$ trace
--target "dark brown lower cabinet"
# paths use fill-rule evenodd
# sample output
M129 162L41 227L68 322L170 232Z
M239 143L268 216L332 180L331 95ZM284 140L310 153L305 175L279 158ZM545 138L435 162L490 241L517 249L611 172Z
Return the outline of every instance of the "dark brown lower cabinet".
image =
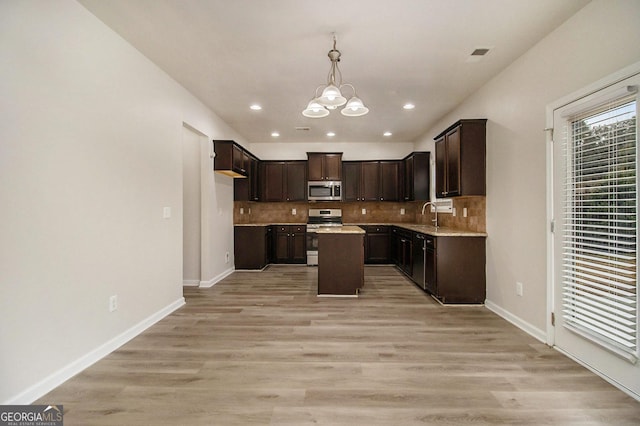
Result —
M479 304L484 303L486 296L486 279L485 268L486 260L485 237L434 237L433 250L426 250L425 266L426 289L444 304Z
M361 225L360 227L366 231L365 240L365 263L370 264L383 264L390 263L390 257L391 247L389 226L383 225Z
M394 260L396 265L401 271L410 276L412 275L413 257L413 233L407 230L395 227L394 226L392 234L392 248Z
M485 237L457 236L435 236L421 234L394 226L390 230L391 246L391 252L390 257L393 263L416 284L445 304L483 304L486 297L486 275L485 271L486 259ZM420 235L424 238L415 238Z
M262 269L269 263L270 241L270 226L234 226L234 247L235 269Z
M306 225L277 225L274 240L274 263L306 263Z

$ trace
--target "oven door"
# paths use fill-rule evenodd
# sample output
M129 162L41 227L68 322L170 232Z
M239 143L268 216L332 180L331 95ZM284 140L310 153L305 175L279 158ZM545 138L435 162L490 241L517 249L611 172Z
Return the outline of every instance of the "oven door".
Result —
M316 233L317 228L307 228L306 237L307 264L308 265L318 265L318 236L317 231Z

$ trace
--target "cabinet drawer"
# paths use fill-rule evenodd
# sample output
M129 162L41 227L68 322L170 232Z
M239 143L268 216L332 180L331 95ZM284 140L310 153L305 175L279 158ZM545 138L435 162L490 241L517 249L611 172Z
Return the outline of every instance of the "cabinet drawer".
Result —
M362 225L364 226L360 226L369 234L370 233L382 233L386 234L389 233L389 226L387 225Z

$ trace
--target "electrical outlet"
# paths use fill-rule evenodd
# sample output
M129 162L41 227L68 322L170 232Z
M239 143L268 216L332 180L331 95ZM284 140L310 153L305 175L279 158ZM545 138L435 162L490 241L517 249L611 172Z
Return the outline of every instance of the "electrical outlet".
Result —
M455 217L456 217L457 212L455 207L453 207L452 210L452 216Z
M118 304L117 295L111 295L109 299L109 312L113 312L117 310L118 308Z
M292 215L297 215L297 210L296 208L292 208L292 212L291 210Z
M405 214L405 209L403 208L400 209L400 214L403 215Z
M465 219L468 215L468 211L466 207L464 207L463 210L463 217L465 217Z
M225 263L229 263L230 259L230 253L228 252L226 252L225 257Z
M362 215L366 215L366 208L362 208Z
M521 296L523 296L523 283L521 282L516 282L516 295Z
M241 207L240 210L240 215L243 215L244 213L244 208Z

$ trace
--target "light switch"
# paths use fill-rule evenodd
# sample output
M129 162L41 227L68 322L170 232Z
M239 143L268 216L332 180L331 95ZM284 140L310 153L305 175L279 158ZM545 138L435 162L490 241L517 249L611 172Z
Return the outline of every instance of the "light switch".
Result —
M466 218L468 214L467 208L465 206L463 209L463 217L465 217Z
M171 207L164 207L163 210L163 218L166 219L170 218L171 216Z

